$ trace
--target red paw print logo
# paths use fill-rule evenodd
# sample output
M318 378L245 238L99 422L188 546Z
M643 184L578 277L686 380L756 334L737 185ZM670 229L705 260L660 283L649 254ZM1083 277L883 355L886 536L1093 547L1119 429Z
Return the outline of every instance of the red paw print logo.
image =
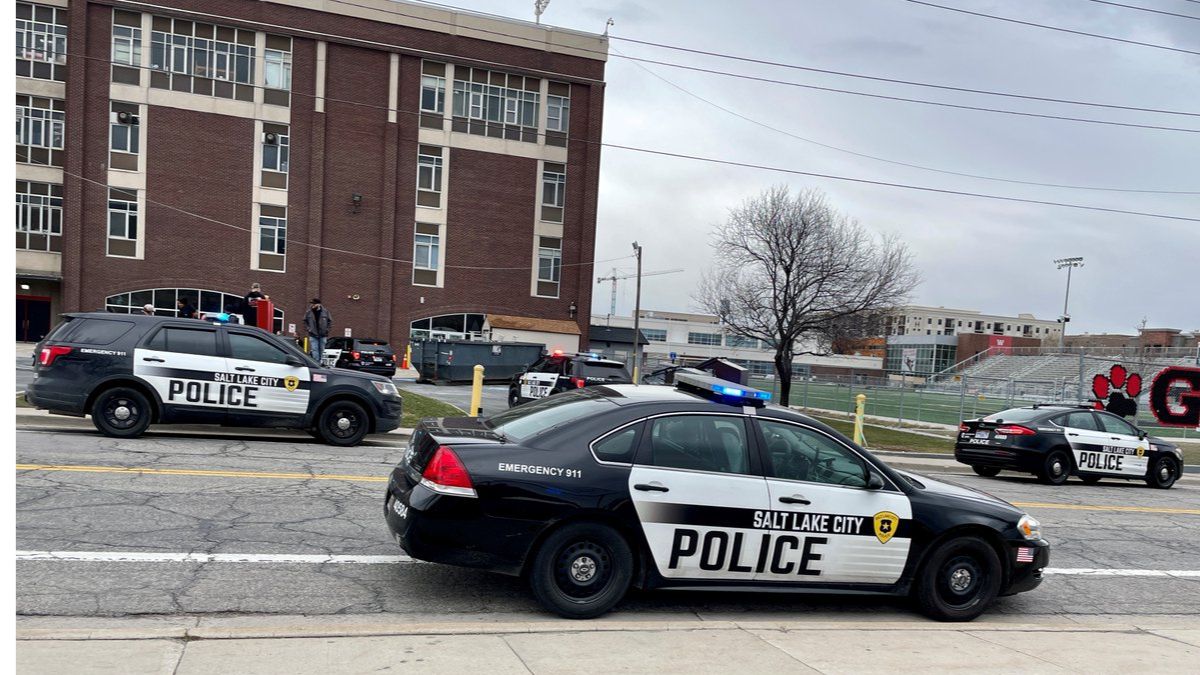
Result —
M1129 373L1125 367L1119 364L1114 364L1111 368L1107 376L1101 373L1094 376L1092 386L1092 392L1096 399L1096 408L1104 410L1125 417L1135 416L1137 405L1136 400L1142 391L1142 377L1136 373Z

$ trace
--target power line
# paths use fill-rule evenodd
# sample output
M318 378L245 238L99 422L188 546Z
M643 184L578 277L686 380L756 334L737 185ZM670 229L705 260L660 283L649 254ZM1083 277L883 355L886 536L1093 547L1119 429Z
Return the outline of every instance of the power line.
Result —
M1129 44L1200 56L1200 51L1189 50L1175 47L1120 38L1112 36L1065 28L1004 17L953 7L927 2L923 0L905 0L911 3L974 16L1007 22L1016 24L1103 39Z
M1189 15L1150 8L1114 2L1107 0L1088 0L1097 3L1158 14L1194 20L1200 20L1200 16Z
M768 129L820 146L858 156L903 166L972 178L1048 187L1133 193L1180 195L1200 195L1200 191L1182 190L1159 190L1114 188L1047 183L1000 178L940 169L879 157L842 148L803 137L758 121L699 96L644 67L639 63L634 63L640 68L685 93L726 112ZM318 95L305 92L290 91L291 95L315 99L319 98L327 102L344 104L417 116L428 113L416 111L394 110L386 106ZM110 59L69 52L60 52L64 55L110 63ZM124 67L162 72L150 66L115 64ZM269 89L265 85L241 84L244 86L259 89ZM530 132L539 137L548 137L547 132ZM579 142L594 143L585 139L571 139Z
M637 67L681 92L717 109L756 125L807 143L859 157L901 166L956 176L1024 185L1058 188L1128 193L1196 195L1200 192L1192 191L1149 190L1049 183L1006 178L948 170L895 160L859 152L810 139L760 121L726 107L695 93L664 77L639 63L634 63Z

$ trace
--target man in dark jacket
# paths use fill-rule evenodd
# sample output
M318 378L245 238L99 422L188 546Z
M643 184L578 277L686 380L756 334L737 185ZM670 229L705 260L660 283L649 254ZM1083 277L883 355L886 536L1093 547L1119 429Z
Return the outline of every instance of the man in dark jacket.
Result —
M256 304L259 299L269 299L269 296L262 293L260 284L256 282L251 285L250 291L244 296L241 309L244 324L251 325L257 325L257 317Z
M191 305L189 300L185 298L179 298L177 301L177 313L180 318L197 318L195 308Z
M322 362L326 342L331 329L332 320L329 311L322 304L320 298L312 298L310 308L306 313L304 319L305 328L309 338L309 347L311 356L318 362Z

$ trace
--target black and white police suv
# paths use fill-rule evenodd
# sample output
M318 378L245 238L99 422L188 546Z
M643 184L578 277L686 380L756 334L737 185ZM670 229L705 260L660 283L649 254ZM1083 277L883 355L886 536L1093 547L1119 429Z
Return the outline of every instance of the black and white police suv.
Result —
M980 492L896 471L824 424L785 408L764 405L769 394L703 375L681 374L675 386L600 385L553 396L486 418L429 419L420 423L400 464L391 473L384 506L386 520L399 545L413 558L525 576L538 600L549 610L570 618L594 618L617 604L631 587L911 595L928 615L945 620L971 620L996 598L1038 587L1050 553L1036 520L1007 503Z
M509 387L508 400L510 408L554 394L598 384L627 384L633 381L624 363L603 358L595 353L566 354L559 349L543 356L521 373L513 377Z
M231 426L302 428L327 443L342 446L356 445L369 433L389 431L400 425L402 402L393 383L381 376L322 367L291 344L258 328L186 319L96 312L68 314L40 345L35 366L36 378L25 393L32 405L55 413L78 416L90 414L96 427L106 435L127 438L140 436L151 423L210 423Z
M1036 474L1043 483L1062 485L1071 474L1079 476L1084 483L1093 484L1104 478L1139 479L1156 488L1168 489L1183 475L1183 454L1177 446L1147 433L1114 414L1087 406L1036 405L1002 411L989 416L961 422L955 448L956 461L970 465L977 474L988 477L997 475L1002 469Z

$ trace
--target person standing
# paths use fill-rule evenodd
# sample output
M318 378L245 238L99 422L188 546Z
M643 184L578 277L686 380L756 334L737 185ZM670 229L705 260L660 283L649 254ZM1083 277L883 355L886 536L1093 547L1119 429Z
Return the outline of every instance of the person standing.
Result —
M310 341L309 347L311 356L318 362L322 362L326 343L332 324L331 316L328 310L324 308L319 298L312 298L310 308L306 313L304 319L304 325Z
M257 313L255 307L259 299L269 299L269 296L262 293L260 284L256 282L251 284L250 291L244 296L241 310L243 323L247 325L257 325Z
M181 318L185 318L192 319L197 318L195 307L192 306L187 298L179 298L177 301L177 315Z

